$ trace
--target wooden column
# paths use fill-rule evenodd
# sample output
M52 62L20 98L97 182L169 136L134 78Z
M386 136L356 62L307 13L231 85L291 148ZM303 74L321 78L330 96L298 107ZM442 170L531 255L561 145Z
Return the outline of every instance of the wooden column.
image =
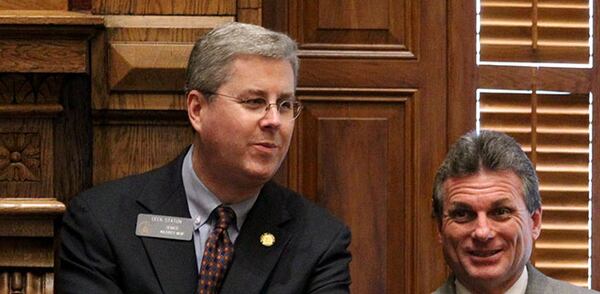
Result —
M20 3L9 1L1 5L14 5L5 10L0 10L0 293L53 293L55 257L54 252L56 222L65 210L65 200L91 183L91 173L89 168L91 139L90 128L86 128L90 110L89 83L89 41L102 24L102 17L62 10L23 10ZM59 6L47 9L66 9L57 1L47 1Z

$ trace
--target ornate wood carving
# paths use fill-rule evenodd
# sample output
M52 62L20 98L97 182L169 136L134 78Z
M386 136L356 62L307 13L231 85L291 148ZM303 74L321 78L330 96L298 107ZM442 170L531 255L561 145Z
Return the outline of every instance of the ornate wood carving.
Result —
M46 199L0 199L0 267L4 267L0 274L0 293L53 293L53 276L52 269L54 262L53 238L54 234L54 219L65 211L65 205L53 198Z
M1 104L41 104L58 103L64 79L64 75L30 74L0 74L0 107L4 106Z
M23 270L17 271L0 271L0 293L6 294L43 293L45 294L54 292L54 275L51 271L31 270L27 271Z
M0 133L0 181L9 182L39 182L41 175L41 162L40 135L36 133Z

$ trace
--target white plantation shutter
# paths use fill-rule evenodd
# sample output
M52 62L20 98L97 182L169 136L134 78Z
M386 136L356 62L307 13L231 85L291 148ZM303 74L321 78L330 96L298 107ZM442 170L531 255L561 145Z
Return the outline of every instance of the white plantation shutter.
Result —
M481 0L480 23L480 61L533 62L566 63L588 63L589 57L589 0Z
M517 140L535 165L540 181L540 188L543 204L543 218L542 233L535 245L533 260L536 267L550 276L584 286L588 286L588 269L589 157L589 98L587 94L548 94L503 92L499 91L490 93L482 92L480 96L480 128L505 132Z

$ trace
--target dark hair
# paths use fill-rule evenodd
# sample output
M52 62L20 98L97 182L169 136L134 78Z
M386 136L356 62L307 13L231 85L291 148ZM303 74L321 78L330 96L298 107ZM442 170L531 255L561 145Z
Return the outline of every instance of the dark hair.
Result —
M538 179L533 165L519 145L512 137L500 132L483 130L479 133L472 131L462 136L450 149L444 161L438 170L435 178L432 201L433 215L440 223L443 215L443 201L445 194L444 183L447 179L468 176L476 173L483 168L493 171L512 171L521 179L525 204L529 212L532 213L541 207Z

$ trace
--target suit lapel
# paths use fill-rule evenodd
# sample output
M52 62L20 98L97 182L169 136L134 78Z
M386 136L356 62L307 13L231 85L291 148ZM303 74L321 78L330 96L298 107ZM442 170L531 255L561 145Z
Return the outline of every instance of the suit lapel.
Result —
M256 293L260 292L280 257L283 250L287 245L292 235L281 225L291 219L283 202L284 197L283 191L272 183L267 183L261 192L254 206L247 217L235 244L235 256L222 287L221 293L239 293L243 289L243 293ZM265 246L261 244L260 238L263 233L270 233L276 238L273 246Z
M183 241L145 237L141 238L162 289L163 293L193 293L196 287L197 273L197 268L194 245L193 241ZM144 192L138 199L138 203L150 214L184 217L189 218L189 212L181 175L181 166L183 159L183 155L156 173L155 182L149 183Z

